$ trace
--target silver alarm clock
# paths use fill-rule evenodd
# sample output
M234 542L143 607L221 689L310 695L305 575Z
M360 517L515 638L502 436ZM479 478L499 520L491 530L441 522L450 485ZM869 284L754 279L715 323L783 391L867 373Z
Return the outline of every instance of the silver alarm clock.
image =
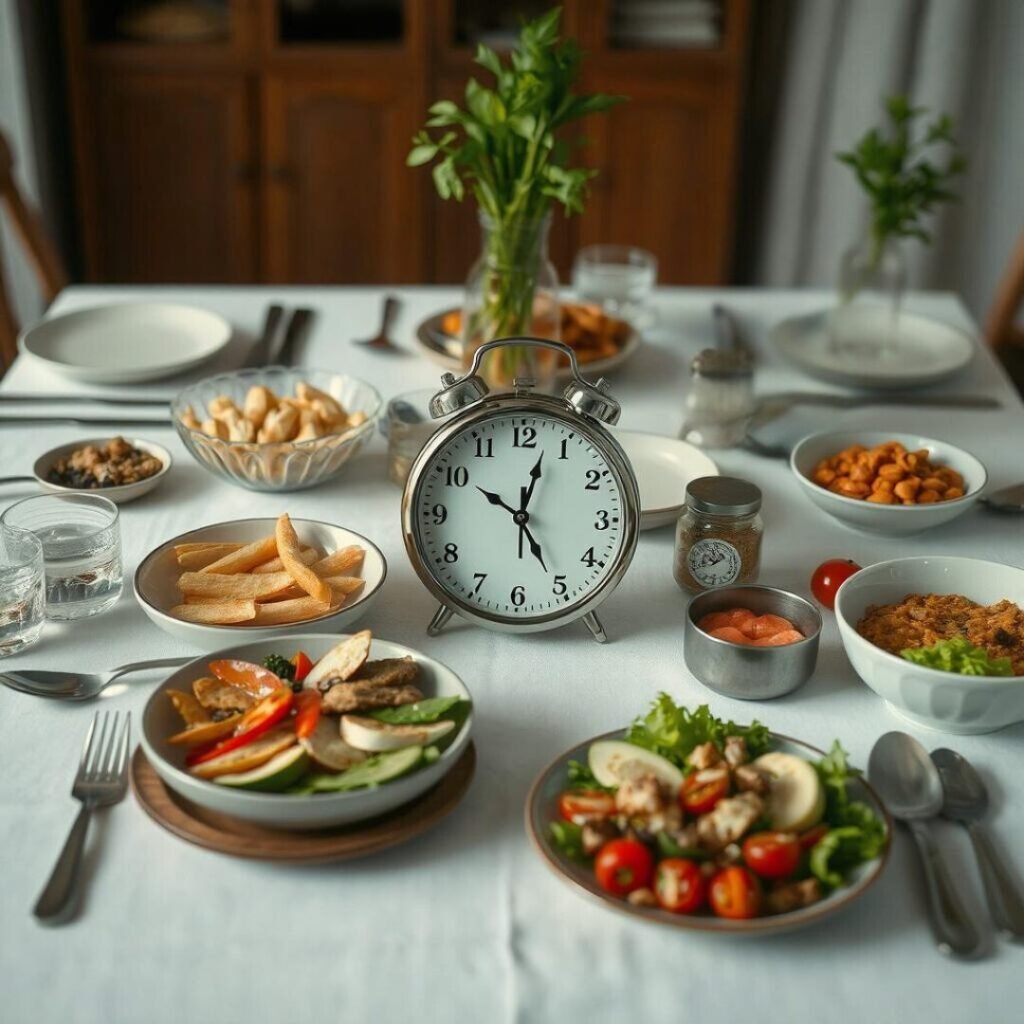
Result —
M627 456L603 424L615 424L621 411L602 379L592 384L581 378L575 354L568 346L543 339L516 337L492 341L478 349L467 372L459 379L449 372L442 376L443 389L431 399L430 412L436 419L454 414L427 442L410 469L402 500L403 535L410 560L423 583L441 603L427 631L435 636L455 612L474 624L501 631L525 633L557 628L581 617L599 643L607 638L594 610L615 588L631 562L638 539L640 508L638 486ZM572 378L560 397L535 393L533 380L516 379L510 393L491 395L477 372L483 355L505 345L551 348L570 359Z

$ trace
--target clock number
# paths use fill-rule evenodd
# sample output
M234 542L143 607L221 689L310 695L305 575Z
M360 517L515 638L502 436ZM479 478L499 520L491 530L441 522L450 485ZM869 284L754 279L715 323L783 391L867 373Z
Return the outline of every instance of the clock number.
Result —
M593 547L589 547L580 559L581 563L588 567L592 567L596 564L596 560Z
M463 466L453 467L449 465L446 469L446 477L445 482L446 486L464 487L468 482L469 477L468 470Z
M458 549L456 544L451 542L445 545L443 557L445 562L450 564L458 561Z
M595 491L599 490L600 472L595 469L590 469L586 471L586 476L587 482L584 489L590 491Z
M478 436L475 440L476 449L474 457L479 458L493 458L493 438L489 438L485 439Z
M526 599L525 592L525 588L522 586L517 586L512 589L510 596L513 606L520 607L524 604Z
M568 460L567 449L568 439L566 438L561 441L559 460Z
M479 593L483 584L487 577L487 573L474 573L475 585L470 594L474 596Z
M447 520L447 508L442 504L438 503L433 506L431 513L433 517L433 521L435 525L441 525Z
M609 512L606 510L598 510L596 514L597 518L594 528L599 531L607 530L609 526Z
M553 592L554 596L564 596L567 592L566 575L556 575L554 579Z
M536 431L533 427L527 426L513 428L513 447L534 449L536 446Z

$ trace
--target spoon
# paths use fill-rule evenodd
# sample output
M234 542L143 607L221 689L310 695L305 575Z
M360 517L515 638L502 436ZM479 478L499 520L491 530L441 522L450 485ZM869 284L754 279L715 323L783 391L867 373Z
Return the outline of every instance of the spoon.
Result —
M869 779L894 817L906 823L915 841L925 874L929 904L929 917L938 948L944 954L965 958L977 956L981 949L981 937L955 889L944 860L925 821L941 813L943 798L942 782L937 769L922 746L907 734L893 731L883 735L874 745L869 760Z
M130 663L104 673L92 674L65 671L28 670L0 672L0 682L14 690L32 695L65 700L84 701L96 696L115 679L126 674L161 667L176 667L191 661L191 656Z
M1024 894L981 821L988 808L988 795L982 778L968 760L950 749L942 748L932 752L931 758L939 771L944 792L943 816L964 826L969 834L977 860L991 914L1000 933L1010 939L1024 940Z
M1024 483L1019 483L982 496L979 500L995 511L1009 513L1019 513L1024 512Z
M391 294L385 297L382 309L382 317L379 331L374 337L364 340L356 340L354 344L385 352L399 354L405 354L403 349L392 341L389 335L394 320L401 308L400 300Z

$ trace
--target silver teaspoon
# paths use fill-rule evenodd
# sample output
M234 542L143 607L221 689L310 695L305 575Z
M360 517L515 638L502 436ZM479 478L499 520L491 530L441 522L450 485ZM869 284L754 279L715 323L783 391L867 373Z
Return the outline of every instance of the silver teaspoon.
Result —
M904 822L914 838L924 871L928 895L929 917L938 948L944 954L968 959L979 955L982 944L980 932L969 916L954 886L946 864L926 822L940 813L943 801L942 783L937 769L922 746L907 734L893 731L883 735L875 744L870 756L868 769L869 779L894 817Z
M179 657L146 661L124 665L104 673L91 674L68 671L26 670L10 670L0 673L0 683L20 692L32 695L56 699L82 701L95 697L110 683L125 674L161 667L176 667L187 663L192 657Z
M942 748L932 752L931 758L939 771L944 792L942 815L964 826L970 837L978 863L990 911L999 933L1010 939L1024 940L1024 897L1019 883L998 850L981 821L988 809L988 795L983 780L971 763L953 750Z
M1019 513L1024 512L1024 483L1020 483L983 495L979 500L995 511L1009 513Z

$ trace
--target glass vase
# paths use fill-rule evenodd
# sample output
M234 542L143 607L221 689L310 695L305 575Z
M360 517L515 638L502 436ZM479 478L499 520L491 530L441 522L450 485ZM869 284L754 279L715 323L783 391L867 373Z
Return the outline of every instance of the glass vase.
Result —
M464 366L468 367L476 351L486 342L499 338L520 335L560 340L560 314L557 273L548 256L549 213L539 219L496 221L481 212L482 249L467 278L462 320L462 349ZM549 390L553 384L558 356L554 352L532 348L509 346L484 356L479 372L490 386L498 390L510 388L516 378L532 378L539 390Z
M906 284L906 264L903 252L897 239L882 237L871 232L861 241L847 249L841 258L838 285L838 301L830 316L830 339L833 350L839 354L865 358L884 358L894 356L898 349L899 315Z

